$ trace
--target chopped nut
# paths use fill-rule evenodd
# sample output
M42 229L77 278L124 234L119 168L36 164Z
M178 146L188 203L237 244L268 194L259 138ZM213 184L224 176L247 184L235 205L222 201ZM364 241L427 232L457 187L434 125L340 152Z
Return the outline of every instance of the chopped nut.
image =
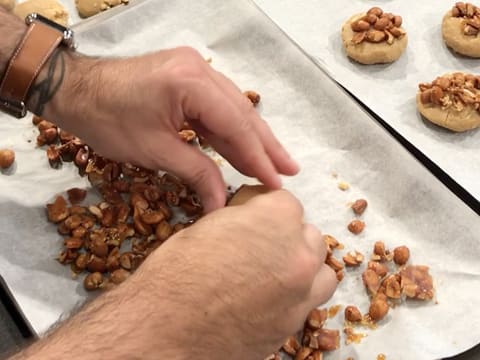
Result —
M371 42L373 43L377 43L381 42L386 39L386 35L385 32L377 30L368 30L366 34L366 39Z
M84 286L86 290L90 291L98 289L102 287L104 283L103 277L101 273L99 272L94 272L92 273L87 275L84 280Z
M386 261L391 261L393 256L390 252L390 251L385 249L385 244L381 241L376 241L374 245L374 252L373 250L374 255L372 258L373 260Z
M401 287L400 282L401 280L400 276L395 274L392 274L385 278L382 284L382 288L386 289L385 290L385 295L389 298L395 299L399 299L401 296Z
M360 252L356 251L352 251L343 256L343 262L344 260L346 266L351 266L351 267L355 266L359 266L363 261L364 257Z
M370 269L374 271L378 276L383 277L387 274L388 270L387 266L385 264L374 261L370 261L368 264L368 269Z
M67 204L65 200L62 196L57 196L53 204L47 204L47 213L49 221L56 223L57 223L65 219L69 216L69 211L67 207Z
M290 336L285 342L282 347L282 350L286 352L288 354L292 356L295 356L297 352L300 348L300 345L297 340L296 337L292 336Z
M348 230L352 233L356 235L360 234L364 229L365 228L365 224L363 221L359 220L355 219L357 220L352 220L348 225Z
M374 321L378 321L382 319L387 315L389 308L389 306L386 300L383 296L376 296L372 301L369 308L369 314L370 318Z
M351 27L353 31L358 32L362 32L370 29L370 23L364 20L361 20L361 19L351 23Z
M67 249L80 249L83 245L83 240L80 238L71 237L64 240L64 244Z
M48 160L51 167L56 169L60 167L62 163L59 150L57 149L55 145L50 145L47 149L46 153L47 155Z
M370 294L376 294L381 285L380 282L380 277L376 272L372 270L367 268L363 273L362 276L363 282L365 286Z
M314 332L318 340L319 350L326 351L333 351L339 347L340 335L338 330L326 329L322 328Z
M244 92L244 95L251 101L254 106L257 106L259 103L261 99L260 94L257 93L257 92L250 90Z
M345 318L347 321L354 322L358 322L362 320L362 315L357 307L351 305L346 307L344 312L345 314Z
M331 251L339 246L339 243L337 239L330 235L327 234L322 236L327 246Z
M362 215L368 205L367 201L364 199L358 199L353 203L351 207L353 211L356 215Z
M191 142L195 140L197 136L195 131L193 130L187 129L189 130L182 130L178 132L179 135L181 139L185 142Z
M313 351L314 350L308 347L301 347L297 352L295 357L294 360L306 360L308 357Z
M327 318L328 313L326 309L313 309L309 314L307 318L306 324L309 328L313 330L317 330L321 328L324 324Z
M409 258L410 254L409 248L405 246L399 246L394 249L393 254L393 258L394 262L398 265L403 265L407 263Z
M85 199L87 192L85 189L76 188L72 188L68 190L67 191L68 199L72 205L77 204L81 202Z
M171 226L168 222L164 220L157 225L155 233L157 237L157 239L161 241L165 241L167 239L171 236L173 231Z
M9 149L1 149L0 152L0 168L3 169L8 169L14 163L15 159L15 153L13 150Z
M343 280L344 276L344 272L343 270L339 270L337 271L336 272L336 277L338 282L341 282Z
M113 271L110 276L110 280L115 284L119 284L123 282L130 276L130 272L124 269L120 268Z
M106 259L104 258L99 257L93 254L91 254L89 259L88 260L87 267L88 271L92 272L97 272L102 273L106 272Z
M364 32L360 32L354 33L354 34L352 38L352 43L355 44L359 44L363 42L365 40L366 36L366 31L362 31Z
M383 10L381 8L377 7L373 7L367 11L367 15L373 14L374 15L378 17L382 16L383 12Z
M382 17L378 19L374 25L374 29L379 30L386 30L390 23L390 21L389 19L385 17ZM365 29L363 30L368 30L370 26L368 23L368 27Z
M331 255L326 257L325 264L326 264L332 268L335 272L342 270L344 267L344 265L337 259Z

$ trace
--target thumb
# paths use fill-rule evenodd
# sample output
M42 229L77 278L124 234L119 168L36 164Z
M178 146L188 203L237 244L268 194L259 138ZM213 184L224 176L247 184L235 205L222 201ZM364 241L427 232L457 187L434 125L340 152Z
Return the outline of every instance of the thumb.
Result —
M158 167L174 174L187 183L195 190L200 197L205 213L207 213L224 206L226 201L225 184L221 173L216 163L210 158L195 147L183 142L179 139L172 139L171 143L169 147L170 153L175 155L163 159L162 163Z

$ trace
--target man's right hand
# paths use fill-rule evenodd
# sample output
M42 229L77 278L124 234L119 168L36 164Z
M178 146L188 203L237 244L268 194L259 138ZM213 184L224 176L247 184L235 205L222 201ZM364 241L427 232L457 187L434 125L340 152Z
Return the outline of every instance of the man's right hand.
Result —
M244 205L224 208L207 215L192 226L176 234L149 256L136 273L120 286L98 298L48 338L30 348L26 353L34 358L68 354L70 359L127 359L131 358L152 359L261 359L279 348L285 339L300 329L309 311L329 299L337 284L334 272L324 264L326 247L320 233L314 226L303 223L303 209L298 200L286 191L281 190L253 198Z

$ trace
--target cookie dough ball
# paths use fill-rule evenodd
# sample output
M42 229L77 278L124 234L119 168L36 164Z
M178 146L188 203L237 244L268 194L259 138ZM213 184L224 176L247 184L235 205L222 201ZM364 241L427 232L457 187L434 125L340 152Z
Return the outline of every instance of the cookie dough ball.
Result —
M68 24L69 15L65 8L56 0L28 0L24 2L17 5L14 9L14 13L18 16L23 19L31 13L37 13L55 22L64 26L67 26Z
M79 14L82 18L86 18L94 15L100 12L123 3L128 3L128 0L75 0L76 7Z
M458 2L452 9L447 12L443 19L442 26L442 34L446 45L456 52L463 55L476 58L480 57L480 36L479 32L480 28L480 8L477 7L470 3L466 3Z
M402 23L402 17L388 13L384 13L382 9L375 7L370 9L367 13L358 14L351 17L342 27L342 42L348 56L359 63L366 64L391 63L398 59L404 51L408 43L406 31L401 27Z
M436 79L431 83L420 84L416 99L418 111L429 121L440 126L456 132L461 132L480 127L480 76L461 73L455 73L451 74L446 74Z
M0 7L2 7L6 9L8 11L12 11L14 9L15 5L15 0L0 0Z

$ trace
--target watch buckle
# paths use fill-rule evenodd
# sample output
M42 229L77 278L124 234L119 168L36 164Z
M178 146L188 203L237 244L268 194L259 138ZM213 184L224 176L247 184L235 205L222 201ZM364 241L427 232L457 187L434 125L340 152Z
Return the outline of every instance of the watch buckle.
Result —
M0 109L5 112L17 118L22 118L26 116L27 111L25 103L22 101L20 101L9 99L4 98L0 96Z

